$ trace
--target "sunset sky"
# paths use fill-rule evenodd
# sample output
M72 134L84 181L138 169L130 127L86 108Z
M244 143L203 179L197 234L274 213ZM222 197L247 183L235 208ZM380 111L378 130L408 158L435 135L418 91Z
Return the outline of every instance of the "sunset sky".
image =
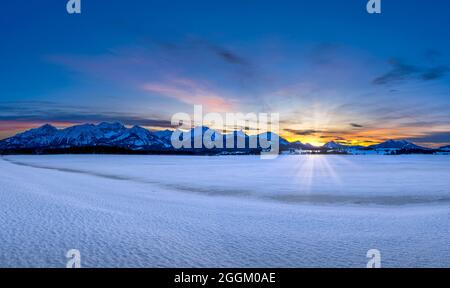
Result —
M344 143L369 145L389 139L408 139L422 145L439 146L450 143L450 0L382 0L382 15L372 15L365 12L366 0L281 1L243 0L212 1L82 0L82 15L70 15L65 11L66 0L29 0L25 1L2 1L0 20L0 140L18 132L47 123L60 127L81 123L96 123L104 121L118 121L128 125L139 125L155 130L171 128L170 121L172 114L179 112L192 113L194 104L202 104L206 112L280 112L280 134L288 139L319 145L332 140Z

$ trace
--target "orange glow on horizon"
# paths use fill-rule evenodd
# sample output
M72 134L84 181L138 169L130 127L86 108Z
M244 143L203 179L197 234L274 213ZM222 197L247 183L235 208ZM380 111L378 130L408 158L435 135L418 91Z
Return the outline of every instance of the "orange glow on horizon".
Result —
M329 135L326 131L312 135L302 136L293 134L284 130L280 132L280 136L291 142L300 141L305 144L308 143L317 146L321 146L329 142L333 141L341 144L355 146L363 146L365 147L381 143L388 140L399 140L411 138L419 138L427 135L425 133L431 131L422 132L418 132L423 130L422 127L401 127L399 128L376 128L358 131L342 131L339 133L333 133L333 135ZM433 148L441 147L449 143L424 143L420 142L422 146Z
M57 128L64 128L79 124L81 123L69 122L63 122L55 121L57 122L47 121L39 121L35 122L29 121L13 121L7 120L9 121L0 121L0 140L8 138L13 136L19 133L48 124L55 126Z

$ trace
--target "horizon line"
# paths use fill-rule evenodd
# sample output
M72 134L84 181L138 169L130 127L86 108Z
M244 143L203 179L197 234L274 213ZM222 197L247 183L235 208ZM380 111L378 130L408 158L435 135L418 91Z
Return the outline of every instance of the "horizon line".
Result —
M268 133L272 133L277 134L281 138L292 144L299 142L304 145L310 145L319 148L324 146L330 143L335 143L339 145L350 147L357 146L368 148L375 145L381 144L388 141L406 141L413 144L417 145L415 142L411 141L406 138L394 138L384 139L374 143L370 145L350 145L342 143L342 141L335 139L327 142L320 146L314 145L310 143L305 142L305 143L299 140L291 141L281 135L281 133L276 133L269 130L255 134L247 134L246 129L234 130L230 130L227 132L223 132L224 130L211 128L205 125L200 125L196 126L192 126L188 131L199 127L203 127L220 133L224 135L230 134L236 132L243 132L247 136L258 136L262 134ZM15 134L4 138L0 138L0 142L13 137L14 137L22 133L35 129L41 128L45 126L49 126L53 127L59 131L72 127L89 125L98 126L102 124L119 124L123 126L128 129L135 127L139 127L153 133L157 132L166 131L174 131L178 130L185 131L177 128L168 128L157 130L146 128L150 126L132 125L128 125L124 124L119 121L99 121L97 122L71 123L71 125L66 126L62 126L51 124L53 122L47 122L44 124L40 124L33 127L29 128L19 131ZM430 149L434 149L444 147L448 145L432 147L428 147L424 145L420 145L421 147Z

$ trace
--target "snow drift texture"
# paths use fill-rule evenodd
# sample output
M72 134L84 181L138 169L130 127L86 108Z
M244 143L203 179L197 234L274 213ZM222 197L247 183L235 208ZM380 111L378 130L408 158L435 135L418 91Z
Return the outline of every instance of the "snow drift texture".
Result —
M369 249L380 249L383 267L450 267L449 203L450 198L449 187L450 158L446 156L282 156L275 160L265 161L256 156L203 157L182 156L8 156L0 159L0 267L65 267L65 253L70 249L80 249L82 267L365 267L367 262L366 253Z

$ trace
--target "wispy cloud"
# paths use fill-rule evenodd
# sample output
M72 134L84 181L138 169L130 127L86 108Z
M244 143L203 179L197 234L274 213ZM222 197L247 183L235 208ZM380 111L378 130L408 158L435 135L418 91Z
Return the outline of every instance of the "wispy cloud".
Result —
M389 71L382 75L377 77L373 80L373 84L382 85L400 81L405 80L410 77L417 73L419 70L418 68L412 65L405 63L400 60L396 59L390 59L388 64L392 67Z
M376 77L373 81L374 84L379 85L384 85L406 81L411 80L421 80L425 81L436 80L441 78L445 76L449 70L447 66L442 64L428 67L421 67L417 65L412 65L398 59L390 59L388 62L391 68L389 71L380 76Z
M167 52L171 54L188 52L194 55L198 53L202 53L204 58L208 58L209 54L215 56L219 59L229 64L245 66L252 66L250 60L233 50L222 45L214 43L202 38L189 37L189 38L176 42L155 42Z
M288 132L294 135L301 136L306 136L315 135L319 133L323 133L323 131L311 129L307 130L299 130L286 128L284 131Z
M144 91L145 91L159 94L189 104L194 105L198 104L206 106L207 109L219 112L223 112L232 111L233 105L230 101L221 96L204 86L190 79L173 79L168 81L168 83L147 83L141 86Z
M423 136L407 138L408 140L413 141L419 143L437 143L437 145L441 145L448 144L450 143L450 132L448 131L436 131L438 132L433 132L427 133Z
M214 48L218 56L219 56L225 61L231 64L247 65L247 61L236 54L228 50L219 47L215 47L217 48Z
M428 80L434 80L439 79L445 76L445 74L449 71L449 67L445 66L436 66L438 67L433 67L425 71L421 74L422 79L427 81Z

